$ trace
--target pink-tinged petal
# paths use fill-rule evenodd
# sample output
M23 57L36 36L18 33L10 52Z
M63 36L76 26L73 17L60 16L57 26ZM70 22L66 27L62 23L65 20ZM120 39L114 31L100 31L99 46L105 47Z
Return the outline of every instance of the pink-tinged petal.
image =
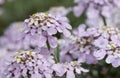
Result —
M67 71L66 78L75 78L75 75L73 71Z
M57 33L57 30L54 28L48 28L47 31L49 35L53 35Z
M55 48L57 47L58 41L57 43L57 38L55 37L50 36L49 35L48 40L50 47Z
M45 37L41 35L39 39L39 43L38 46L41 47L45 46L47 40L46 37Z
M71 35L70 31L66 30L68 29L63 29L63 35L64 33L65 37L69 37Z

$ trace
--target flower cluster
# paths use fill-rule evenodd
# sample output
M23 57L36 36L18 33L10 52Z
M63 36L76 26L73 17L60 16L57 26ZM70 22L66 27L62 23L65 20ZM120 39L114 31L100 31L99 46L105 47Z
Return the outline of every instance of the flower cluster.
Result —
M4 35L0 37L0 47L2 47L9 51L17 51L17 50L25 48L23 45L23 41L22 43L23 39L22 41L23 34L22 33L24 29L25 29L24 24L23 22L17 22L13 23L5 30Z
M3 78L76 78L76 74L80 74L83 72L88 72L88 70L83 68L81 64L99 64L99 60L104 60L108 64L112 64L113 67L119 67L120 65L120 31L118 26L120 25L119 19L120 15L120 3L119 5L120 0L75 0L73 1L77 4L74 8L57 7L50 8L49 11L36 13L31 16L27 19L24 20L24 22L20 22L12 23L0 38L0 77ZM77 29L75 29L71 32L72 28L67 17L67 14L72 11L73 11L76 16L78 17L85 13L87 17L87 19L85 19L85 24L80 24ZM1 0L0 0L0 6L1 4ZM93 26L91 27L86 27L88 26ZM106 26L103 25L105 24Z
M56 48L57 46L57 38L53 35L56 35L59 31L59 33L63 33L66 37L69 37L71 34L69 30L73 29L72 28L68 21L68 19L64 16L60 17L62 16L54 16L48 13L35 13L37 14L33 14L30 18L25 20L26 25L25 28L26 26L25 33L25 39L29 39L31 41L27 44L32 43L30 44L35 44L40 47L42 47L46 45L47 45L47 42L51 48Z
M12 78L10 77L15 78L23 78L21 77L26 78L38 78L36 77L44 78L44 77L48 78L52 78L52 72L53 70L51 69L51 65L55 63L54 62L52 58L50 57L45 58L41 55L35 52L29 51L19 51L19 53L18 53L12 57L12 60L9 60L9 61L2 70L2 77L5 78Z
M118 12L120 9L119 9L120 7L119 0L99 0L101 1L97 0L86 0L88 1L84 0L75 0L73 1L77 4L73 9L73 11L76 16L80 16L85 12L87 17L86 22L89 26L100 26L104 25L104 22L106 22L107 26L113 26L113 25L115 26L119 26L118 23L120 22L117 22L119 17L120 17L120 14L114 10L117 9ZM108 21L111 20L111 22ZM112 22L112 25L111 24Z
M119 63L120 55L120 44L119 46L120 38L120 30L118 28L114 27L108 27L104 26L100 27L96 27L86 28L83 24L79 26L77 30L74 31L74 33L73 37L68 39L64 39L60 41L60 53L62 61L69 61L77 59L80 62L85 62L89 64L93 63L97 63L97 60L101 60L105 58L106 56L106 62L110 64L111 62L113 66L116 67L120 66L120 61Z
M76 60L76 59L80 62L90 64L95 64L97 63L97 59L93 56L93 52L95 49L96 48L92 46L91 41L92 41L91 37L87 36L89 37L87 37L85 25L83 25L83 24L79 26L78 29L74 30L73 34L74 33L73 37L72 35L71 38L67 39L63 39L62 42L64 43L60 44L60 50L61 60L63 61L67 61Z
M52 78L57 76L61 77L65 75L65 73L66 75L67 73L66 78L75 78L75 72L79 74L81 74L81 72L87 72L89 71L81 67L81 65L76 61L69 63L59 63L55 64L55 63L52 56L50 56L46 57L36 52L30 51L19 51L19 53L15 54L13 55L15 56L9 57L13 59L8 59L7 63L1 62L5 64L1 64L5 67L0 68L1 70L1 74L2 78L23 78L21 77L26 78Z
M93 35L94 39L95 40L91 43L98 49L95 51L94 52L94 56L99 60L103 59L106 55L107 56L106 61L108 63L112 63L113 66L116 67L120 66L119 60L117 59L120 59L119 55L120 45L119 46L120 38L120 30L118 28L112 27L103 27L105 26L98 28L94 28L90 29L93 30L91 31L96 30L96 35L94 34L90 34Z
M86 39L92 42L90 42L92 46L90 49L92 48L96 48L92 51L91 51L96 58L97 60L101 60L107 56L106 61L108 63L113 63L111 64L115 67L118 67L120 64L119 65L119 60L116 59L119 59L119 48L120 44L119 46L120 36L120 30L118 28L112 27L106 27L105 26L101 27L89 28L86 30L86 36L85 35L84 38L86 37ZM112 56L114 57L111 57Z

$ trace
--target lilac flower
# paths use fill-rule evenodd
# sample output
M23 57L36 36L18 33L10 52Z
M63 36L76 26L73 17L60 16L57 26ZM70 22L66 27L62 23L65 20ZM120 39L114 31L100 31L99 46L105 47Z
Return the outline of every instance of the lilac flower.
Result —
M13 23L5 30L4 35L0 37L0 47L3 47L7 49L5 50L13 51L18 50L24 47L22 44L22 42L20 41L23 35L22 33L25 28L25 27L22 26L24 25L23 22L16 22L14 23ZM5 46L4 47L4 45L5 45Z
M4 35L12 39L13 40L19 40L19 38L20 38L22 34L21 34L25 28L24 25L24 23L22 22L15 22L11 24L10 25L5 31ZM15 39L15 37L16 37L16 38Z
M57 46L57 38L53 36L56 35L59 31L59 33L63 33L66 37L69 37L70 35L70 31L68 31L72 29L72 28L68 21L69 20L65 17L54 16L50 14L46 13L35 13L37 14L33 14L30 18L25 20L26 25L25 28L26 26L25 33L25 39L28 39L29 36L29 40L27 40L28 42L31 41L29 42L37 41L36 44L37 46L42 47L46 45L47 45L47 40L51 48L56 48Z
M21 50L17 53L13 53L13 54L6 57L5 57L4 61L2 58L0 65L1 69L0 67L0 76L4 78L19 78L23 77L30 78L52 78L56 76L61 77L65 75L66 73L66 78L72 77L70 78L75 78L75 74L78 73L76 74L81 74L81 72L88 72L88 70L81 67L81 64L79 62L75 61L63 63L55 63L55 61L54 61L52 56L47 56L47 57L36 52L30 51L23 51Z
M101 59L105 58L105 56L107 57L106 60L106 62L110 64L111 63L113 67L117 67L120 66L119 59L119 55L120 57L119 53L119 49L120 45L119 46L120 38L120 30L118 28L114 27L108 27L102 26L104 27L100 27L88 28L86 32L88 32L88 34L91 30L96 29L95 31L91 33L87 36L85 37L90 38L91 36L92 42L92 47L96 48L93 50L93 54L96 58L98 60L103 60ZM96 34L97 32L97 36Z
M47 55L52 54L50 53L54 51L53 50L51 47L48 52L47 46L46 46L39 48L35 45L38 44L38 41L34 39L33 38L31 44L29 43L30 39L28 37L30 36L27 36L27 39L24 39L24 35L23 31L25 30L25 27L23 22L14 22L16 23L12 23L5 31L3 35L3 36L0 37L0 47L3 48L8 52L15 52L21 49L26 50L34 50L38 52L43 52L44 51L47 53L43 53L41 54ZM50 35L49 37L49 41L50 41L53 46L54 44L52 42L56 40L57 43L57 41L55 38L54 40L52 36L52 39ZM43 45L42 43L41 45Z
M119 57L120 37L120 30L118 28L114 27L106 27L104 26L100 27L96 27L84 28L86 27L82 25L82 27L77 27L79 28L75 30L72 38L66 39L63 40L63 44L61 41L60 48L60 53L62 61L69 61L77 59L80 62L90 64L92 64L90 63L94 64L98 62L97 60L101 60L105 58L106 57L107 57L106 62L109 63L113 63L111 64L115 67L118 67L119 65L119 59L118 61ZM113 56L111 57L109 59L109 56ZM65 57L67 58L64 58Z
M83 43L85 43L83 39L83 41L79 40L82 42L80 44L79 41L76 41L72 40L74 41L71 40L72 41L68 43L70 44L66 45L63 44L62 47L63 45L65 46L60 48L60 55L61 61L65 62L66 61L71 62L69 61L76 60L77 60L81 63L94 64L98 63L96 58L94 57L93 52L95 49L93 46L87 45ZM70 40L66 40L65 42L70 41Z
M75 40L76 40L74 36L72 38L72 36L69 38L64 38L59 40L59 44L60 48L59 46L60 50L60 61L63 62L67 62L65 61L69 62L73 60L78 58L80 55L80 51L78 50L79 48L79 44L76 44Z
M12 78L10 77L15 78L19 78L23 77L30 78L38 78L36 77L44 78L44 77L48 78L52 78L53 69L52 71L51 67L53 63L54 65L54 61L52 57L50 56L51 57L46 57L46 58L42 55L38 53L30 51L18 51L20 52L14 55L14 56L10 58L8 62L6 60L7 64L5 62L4 64L4 68L1 68L2 71L1 72L2 74L0 75L4 78Z
M114 53L113 51L112 54L108 55L106 59L106 61L109 65L111 63L113 67L119 67L120 65L120 58L119 49L117 52L117 49Z
M75 16L79 17L80 16L84 13L85 13L87 17L86 21L85 19L87 25L90 26L102 26L104 25L104 21L107 25L108 26L119 26L118 18L120 17L119 13L117 12L116 11L119 11L120 9L119 10L120 5L119 4L119 0L99 0L101 1L97 0L74 0L74 1L76 4L77 5L73 7L73 11ZM115 11L115 9L117 9L117 10Z
M107 27L104 26L100 27L92 27L87 29L86 31L86 35L85 35L82 37L81 38L85 39L87 42L87 47L84 47L86 53L88 54L90 51L90 55L91 54L98 60L103 60L101 59L105 58L105 56L107 57L106 60L107 63L112 63L113 67L117 67L120 66L119 61L119 50L120 44L119 46L120 38L120 30L118 28L114 27ZM85 56L84 57L85 59Z

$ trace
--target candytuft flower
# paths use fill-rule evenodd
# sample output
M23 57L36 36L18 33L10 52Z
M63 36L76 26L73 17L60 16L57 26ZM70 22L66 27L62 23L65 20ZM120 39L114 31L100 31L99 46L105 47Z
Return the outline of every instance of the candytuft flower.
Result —
M76 74L81 74L81 72L88 72L88 70L81 67L81 64L77 61L68 62L64 63L55 63L55 61L54 61L52 56L47 56L47 57L38 53L38 52L29 51L25 51L21 50L16 53L12 55L7 59L7 57L5 60L1 61L0 66L1 67L0 70L0 74L2 78L23 78L21 77L26 78L37 78L35 77L44 78L53 78L57 76L60 77L64 77L62 76L66 75L66 78L72 77L70 78L75 78L75 74L78 73Z
M23 42L22 37L23 39L23 33L22 33L24 29L25 29L24 24L23 22L15 22L11 24L10 25L4 32L3 36L0 37L0 47L7 48L5 49L9 51L7 52L11 51L14 52L12 51L17 51L17 50L25 48L26 47L22 44Z
M34 78L38 77L42 78L46 77L47 78L52 78L53 69L52 71L51 67L53 63L54 64L53 58L52 57L48 57L46 58L42 55L38 53L31 51L20 51L8 60L10 61L6 63L8 64L4 63L4 68L1 68L2 72L1 70L2 74L1 73L2 78L23 78L21 77L26 78Z
M47 44L47 40L51 48L55 48L57 45L57 38L53 35L56 35L58 33L62 33L67 37L69 37L71 34L69 30L73 29L72 28L70 24L69 23L67 18L63 16L61 17L52 15L48 13L35 13L37 14L33 14L30 18L25 20L26 25L25 34L28 35L24 37L28 37L27 36L31 38L30 40L32 42L31 40L35 40L37 45L40 47L42 47L46 45Z
M97 26L101 26L106 24L108 26L115 26L119 27L119 20L118 20L120 16L119 11L120 9L119 0L99 0L101 1L97 0L74 0L75 5L76 4L73 8L74 15L78 17L82 15L84 12L86 15L87 19L85 20L87 25L90 26L95 26L93 27Z

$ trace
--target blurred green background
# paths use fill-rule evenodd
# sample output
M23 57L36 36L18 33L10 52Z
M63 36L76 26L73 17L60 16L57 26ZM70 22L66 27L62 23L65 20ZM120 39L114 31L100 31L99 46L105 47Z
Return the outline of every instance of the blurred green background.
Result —
M39 12L43 12L49 10L50 7L60 6L71 7L74 5L73 0L12 0L10 1L6 1L1 7L4 9L4 13L0 16L0 35L2 34L4 29L12 23L15 22L20 21L24 21L24 19L29 18L29 16L33 14L34 13ZM70 13L68 16L68 17L70 20L71 25L74 27L75 27L81 23L79 22L83 22L83 18L82 20L80 16L80 18L75 18L73 14L74 13Z

